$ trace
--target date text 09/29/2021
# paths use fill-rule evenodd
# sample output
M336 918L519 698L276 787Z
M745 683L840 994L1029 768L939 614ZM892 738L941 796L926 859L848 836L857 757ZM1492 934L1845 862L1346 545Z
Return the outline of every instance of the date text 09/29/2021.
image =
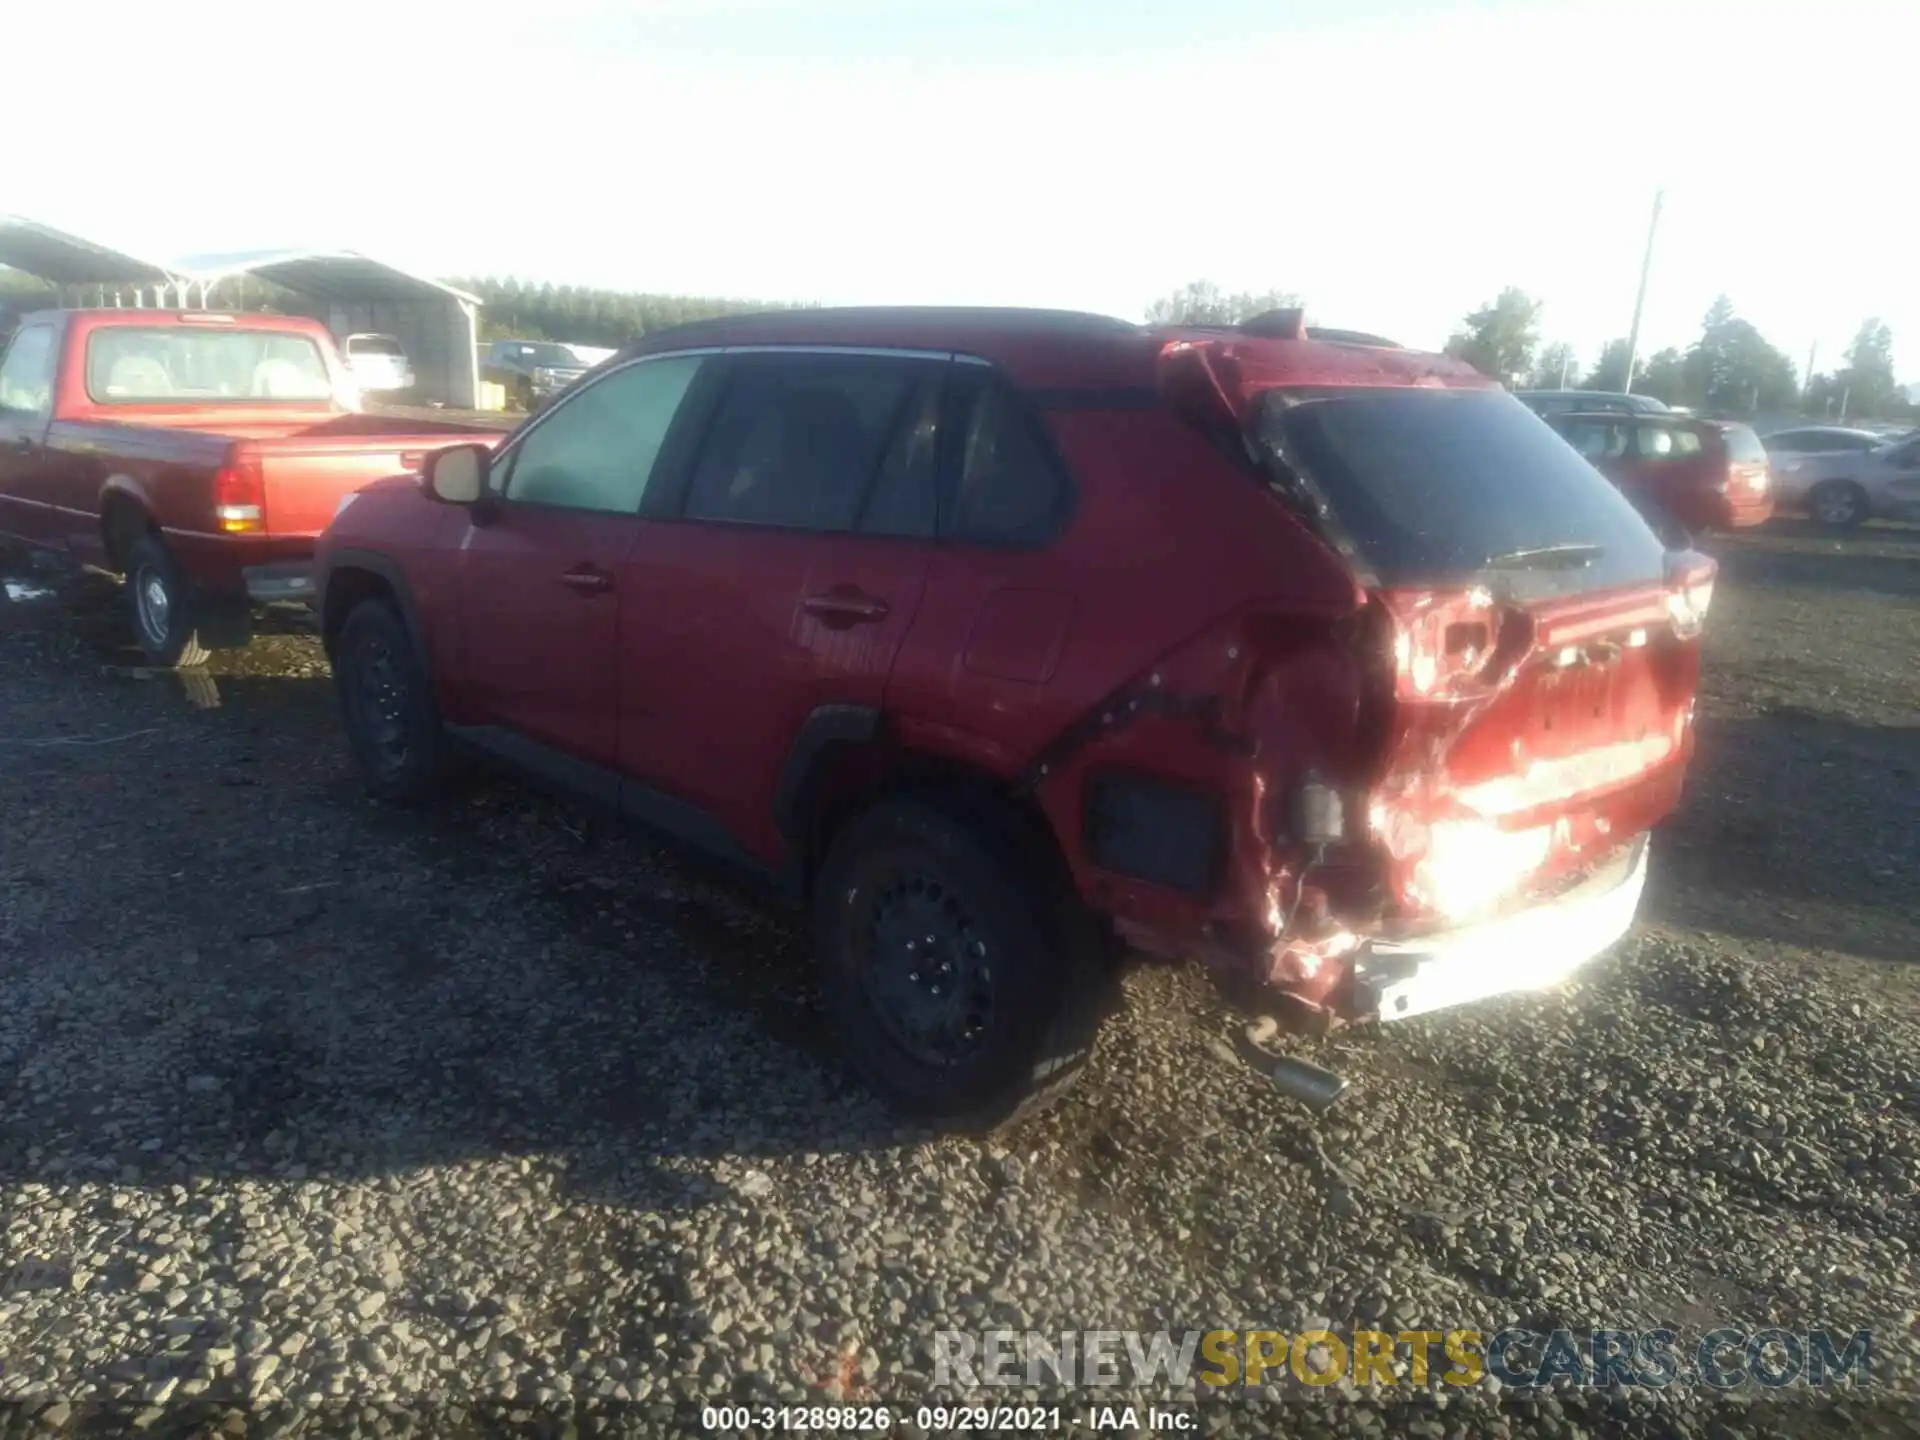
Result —
M704 1407L701 1427L708 1432L763 1433L773 1432L850 1434L888 1432L910 1420L919 1432L927 1435L1028 1433L1053 1436L1075 1421L1094 1433L1185 1433L1198 1428L1198 1412L1192 1405L1096 1405L1081 1407L1015 1405L922 1405L911 1409L871 1403L864 1405L781 1406L725 1405Z

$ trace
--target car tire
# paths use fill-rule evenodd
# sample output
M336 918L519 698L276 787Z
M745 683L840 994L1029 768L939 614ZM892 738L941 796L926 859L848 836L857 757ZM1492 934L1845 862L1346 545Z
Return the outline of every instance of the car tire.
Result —
M212 653L200 634L200 605L174 557L159 536L144 533L129 546L125 560L125 581L136 639L149 664L160 669L203 665Z
M1869 503L1865 491L1855 482L1843 480L1829 480L1816 485L1807 497L1808 512L1815 521L1830 528L1849 529L1859 526L1869 517Z
M361 770L364 787L374 798L397 804L417 804L430 798L443 784L451 768L451 751L432 691L431 680L402 617L387 599L371 598L362 601L348 614L333 648L333 671L350 745Z
M1077 897L1051 874L1017 820L993 811L916 797L886 801L855 818L834 837L814 889L814 935L822 997L831 1023L854 1070L890 1107L911 1118L949 1129L986 1130L1008 1124L1058 1099L1079 1075L1114 997L1115 982Z

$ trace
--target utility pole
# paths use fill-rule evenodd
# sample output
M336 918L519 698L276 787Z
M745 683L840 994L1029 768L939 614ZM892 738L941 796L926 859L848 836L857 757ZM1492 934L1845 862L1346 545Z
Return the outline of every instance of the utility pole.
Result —
M1816 338L1810 345L1808 358L1802 393L1803 403L1810 398L1812 384L1814 376L1817 357L1818 343Z
M1563 357L1560 375L1559 389L1566 390L1569 386L1570 372L1573 359L1572 347L1568 347L1563 353Z
M1628 339L1626 372L1622 391L1630 393L1638 356L1639 338L1655 240L1664 200L1664 188L1656 191L1630 333Z

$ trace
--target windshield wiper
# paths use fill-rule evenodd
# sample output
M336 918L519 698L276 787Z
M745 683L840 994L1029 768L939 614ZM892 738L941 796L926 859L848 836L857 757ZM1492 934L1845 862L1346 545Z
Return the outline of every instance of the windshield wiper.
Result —
M1519 570L1576 569L1589 566L1604 554L1604 548L1598 544L1567 543L1517 549L1494 555L1482 561L1482 569Z

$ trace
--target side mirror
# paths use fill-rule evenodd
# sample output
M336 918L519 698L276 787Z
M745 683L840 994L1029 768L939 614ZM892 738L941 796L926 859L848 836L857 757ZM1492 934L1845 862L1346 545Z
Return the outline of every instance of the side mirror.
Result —
M486 493L486 480L490 453L486 447L477 445L456 445L432 452L425 460L423 474L427 493L443 504L474 505Z

